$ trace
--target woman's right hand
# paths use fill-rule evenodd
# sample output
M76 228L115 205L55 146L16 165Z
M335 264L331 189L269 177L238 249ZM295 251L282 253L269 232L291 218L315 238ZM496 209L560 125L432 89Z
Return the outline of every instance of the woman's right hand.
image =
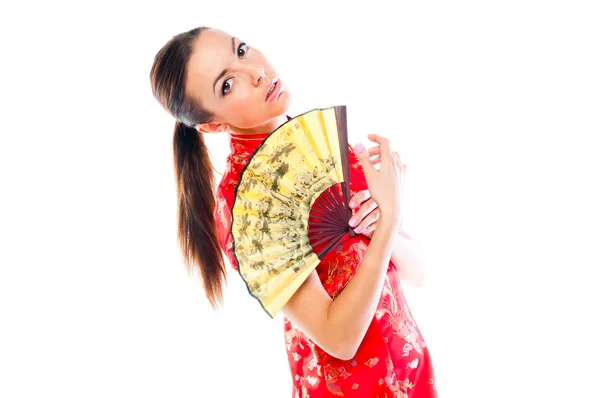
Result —
M403 215L403 204L404 178L406 171L406 166L402 164L400 154L392 150L388 139L376 134L368 134L368 139L379 144L380 168L377 170L370 158L369 151L360 143L354 146L354 150L363 168L369 191L373 200L377 203L382 217L388 217L399 225L402 223Z

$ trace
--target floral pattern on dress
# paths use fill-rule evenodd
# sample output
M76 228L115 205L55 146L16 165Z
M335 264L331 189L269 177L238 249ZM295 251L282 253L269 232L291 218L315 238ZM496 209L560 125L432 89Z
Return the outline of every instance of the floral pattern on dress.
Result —
M351 360L343 360L330 355L315 343L288 319L283 317L284 340L292 378L292 397L304 398L331 397L379 397L384 398L437 397L435 379L428 349L405 299L395 267L390 261L377 310L356 354ZM224 173L216 191L215 217L219 242L232 268L237 271L237 264L233 255L230 231L231 221L231 211L236 186L243 168L256 148L268 134L245 135L243 140L230 136L230 154L227 159ZM369 239L362 235L351 238L347 233L335 247L326 254L318 265L316 271L324 288L333 300L340 294L356 272L368 247ZM363 170L351 145L348 146L351 175L350 190L352 195L367 188Z

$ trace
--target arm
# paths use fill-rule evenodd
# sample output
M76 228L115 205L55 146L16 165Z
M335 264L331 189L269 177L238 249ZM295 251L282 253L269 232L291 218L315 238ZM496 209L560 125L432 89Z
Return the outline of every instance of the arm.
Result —
M396 269L401 280L403 280L414 286L420 286L423 284L425 269L424 251L416 240L401 228L398 228L394 243L394 248L391 257L391 261ZM352 198L350 205L353 210L353 215L349 224L355 231L371 239L378 226L379 213L380 211L377 205L371 197L369 189L357 192Z
M345 360L353 358L363 339L375 313L381 294L394 243L394 233L398 228L398 224L393 217L388 219L382 216L357 271L336 299L332 300L323 287L316 272L312 272L308 278L284 306L282 312L312 340L332 356Z
M396 269L400 278L414 286L422 286L425 274L425 263L424 252L420 244L405 231L400 228L395 238L391 257L391 261Z

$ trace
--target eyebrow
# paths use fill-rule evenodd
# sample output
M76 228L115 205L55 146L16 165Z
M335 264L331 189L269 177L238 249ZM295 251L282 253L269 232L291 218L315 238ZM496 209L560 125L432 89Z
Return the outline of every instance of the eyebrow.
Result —
M216 78L213 85L213 92L216 96L216 85L219 80L226 74L228 73L228 69L224 69ZM235 39L236 38L232 37L232 52L235 56Z

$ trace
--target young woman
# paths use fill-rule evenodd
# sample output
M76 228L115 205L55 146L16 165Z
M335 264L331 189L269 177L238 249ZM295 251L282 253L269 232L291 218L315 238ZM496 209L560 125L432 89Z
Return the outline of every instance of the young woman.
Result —
M282 309L286 347L293 380L292 397L436 397L435 380L428 350L402 293L401 279L416 285L421 284L422 272L414 240L401 228L404 166L385 138L371 133L368 138L377 144L368 150L362 145L349 146L353 216L349 224L360 234L350 239L348 234L321 261L318 266ZM236 260L232 253L230 227L234 191L242 170L255 148L276 128L290 119L286 114L291 94L261 51L222 31L203 27L179 34L167 42L156 55L150 73L151 86L156 99L176 120L173 143L178 199L178 235L188 272L197 269L202 278L208 299L213 307L222 302L222 287L226 274L223 256L224 251L231 266L237 270ZM225 172L215 191L214 173L202 135L224 132L228 134L231 152L227 159Z

